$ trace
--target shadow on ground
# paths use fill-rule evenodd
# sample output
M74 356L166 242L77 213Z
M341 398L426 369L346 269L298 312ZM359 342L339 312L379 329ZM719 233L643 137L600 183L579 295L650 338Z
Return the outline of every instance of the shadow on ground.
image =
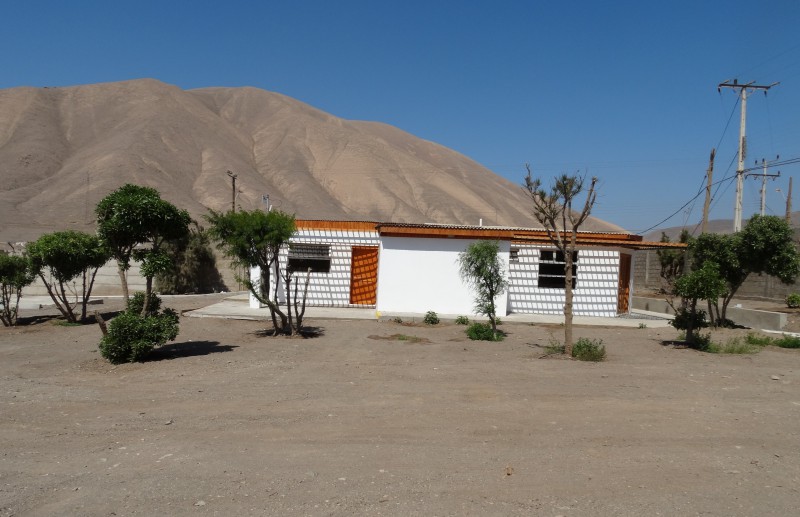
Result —
M166 345L155 350L150 354L147 360L149 362L153 361L170 360L185 357L199 356L231 351L239 347L232 345L222 345L217 341L190 341L188 342L174 343Z

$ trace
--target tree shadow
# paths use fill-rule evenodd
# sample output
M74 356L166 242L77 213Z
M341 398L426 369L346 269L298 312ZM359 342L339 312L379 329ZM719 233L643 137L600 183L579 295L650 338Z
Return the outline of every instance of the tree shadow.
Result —
M187 341L189 342L172 343L156 349L150 353L147 360L148 362L177 359L178 358L208 355L214 353L229 352L239 347L234 345L222 345L217 341Z
M289 336L285 334L275 334L273 328L261 329L252 333L259 337L282 337L291 339L298 338L306 339L322 337L325 333L324 327L312 326L303 326L299 333L292 336Z

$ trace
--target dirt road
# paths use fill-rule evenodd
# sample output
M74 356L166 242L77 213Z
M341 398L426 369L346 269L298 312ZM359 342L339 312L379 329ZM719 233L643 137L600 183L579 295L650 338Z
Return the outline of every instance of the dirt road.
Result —
M99 357L97 326L62 327L45 318L14 329L0 329L0 515L542 515L546 516L635 515L794 515L800 504L800 352L769 347L754 356L713 355L661 345L677 335L673 329L579 328L575 334L604 340L608 361L598 364L543 358L543 348L561 329L506 324L507 339L501 343L469 342L458 325L412 326L370 321L308 321L322 332L312 339L267 338L259 335L260 322L182 318L179 338L146 363L112 366ZM186 300L184 310L198 301Z

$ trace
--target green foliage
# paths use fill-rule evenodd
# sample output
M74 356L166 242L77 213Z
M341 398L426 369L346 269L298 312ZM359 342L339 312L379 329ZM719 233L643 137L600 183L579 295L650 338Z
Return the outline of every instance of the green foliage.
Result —
M425 315L423 319L423 322L428 325L434 325L439 324L440 320L436 312L434 311L428 311Z
M208 232L210 237L220 246L224 254L232 260L235 265L245 268L259 267L261 274L259 281L255 283L248 278L241 279L251 293L262 303L269 307L275 333L294 332L287 317L280 309L277 300L277 290L273 289L272 274L277 275L277 262L281 246L287 243L296 230L295 216L276 210L266 212L255 210L223 213L212 211L205 217L210 225Z
M135 314L142 314L145 300L145 292L137 291L128 300L126 306L127 306L126 311ZM159 296L151 296L148 305L148 309L145 313L145 315L153 315L158 313L161 307L162 301Z
M18 304L21 297L23 288L33 282L35 274L31 269L29 261L23 257L11 255L0 252L0 319L4 326L12 326L16 325L18 312Z
M688 342L690 347L700 351L711 352L716 351L716 346L711 340L711 336L710 332L705 334L699 334L695 335L693 339Z
M572 357L582 361L591 361L596 362L603 361L606 356L606 351L601 339L595 340L581 337L574 344L572 351Z
M90 297L96 272L110 257L108 250L96 236L72 230L46 234L28 245L26 251L30 261L32 270L38 273L55 305L66 319L75 323L78 319L73 310L79 303L81 307L81 321L86 318L86 306ZM70 293L74 297L74 301L70 301ZM73 280L75 285L69 285Z
M764 347L762 345L749 342L747 339L743 340L740 338L734 338L723 344L719 344L711 342L708 343L704 351L709 353L724 354L753 354L758 352Z
M394 323L398 324L402 324L403 322L402 318L400 317L394 317L391 321Z
M146 297L151 295L153 277L170 269L169 258L162 254L161 247L165 242L182 238L188 233L188 226L191 220L187 211L179 209L167 201L162 200L157 190L132 184L126 184L102 199L95 208L97 219L97 233L118 263L124 293L127 298L128 291L125 273L129 268L132 257L142 261L142 273L147 280ZM135 250L136 246L150 244L146 248Z
M470 325L465 331L470 340L493 341L501 341L504 339L504 335L492 328L490 324L477 322Z
M464 316L459 316L455 318L455 324L460 325L468 325L469 321L468 317Z
M170 308L158 313L157 308L162 303L156 294L150 297L150 308L156 307L156 311L145 316L141 316L141 306L145 298L143 293L136 293L142 296L133 296L127 310L115 317L108 325L108 332L101 340L99 346L102 356L114 364L142 361L155 348L163 345L177 337L179 330L179 318L176 312Z
M800 348L800 337L783 334L781 338L773 338L766 336L762 336L750 333L746 336L745 341L747 344L761 346L761 347L770 345L784 348L795 349Z
M796 293L792 293L788 295L786 299L786 303L788 308L800 308L800 294Z
M664 289L668 294L672 294L675 280L683 274L685 267L686 252L682 249L660 249L656 251L661 266L660 275L665 283ZM689 243L692 239L688 231L684 229L680 234L679 243ZM662 232L661 241L666 243L670 242L670 238L666 234Z
M688 328L699 329L708 327L708 323L706 319L706 312L702 310L695 310L694 312L682 307L677 310L674 318L668 323L678 330L687 330Z
M499 258L499 244L495 241L482 240L469 245L467 249L459 254L459 271L462 279L475 290L475 310L477 314L483 314L489 318L493 332L495 332L497 323L496 314L495 298L504 292L507 286L503 269L503 265Z
M648 329L647 324L643 323L639 323L638 328L641 329Z
M170 259L172 266L166 271L155 276L159 292L166 294L206 293L223 291L226 287L216 266L216 262L207 231L202 227L194 223L188 234L182 238L164 243L163 250Z
M783 348L795 349L800 348L800 337L795 336L783 335L782 337L777 339L772 342L773 345Z

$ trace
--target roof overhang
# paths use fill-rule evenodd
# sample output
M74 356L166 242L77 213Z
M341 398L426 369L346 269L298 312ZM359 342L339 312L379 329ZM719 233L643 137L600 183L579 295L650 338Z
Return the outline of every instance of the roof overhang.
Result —
M377 232L380 236L393 237L471 239L501 240L519 244L535 244L547 246L554 245L546 229L517 228L507 227L404 223L383 223L368 221L302 220L296 220L297 229L313 230L357 231ZM639 235L624 233L584 231L578 231L576 235L576 244L581 247L592 246L622 248L634 250L667 249L678 249L687 247L685 243L645 241ZM570 236L569 232L560 232L563 239L568 240Z

